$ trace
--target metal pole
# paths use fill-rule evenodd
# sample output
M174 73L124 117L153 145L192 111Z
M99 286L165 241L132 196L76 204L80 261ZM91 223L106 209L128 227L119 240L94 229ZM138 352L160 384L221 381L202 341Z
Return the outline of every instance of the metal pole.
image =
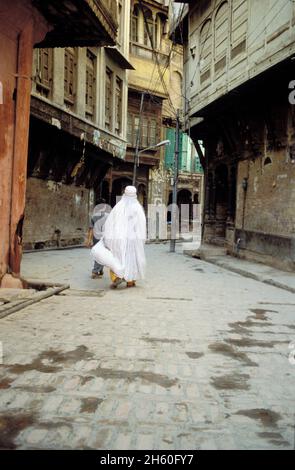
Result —
M136 146L134 158L133 180L132 182L133 186L136 186L137 166L139 166L139 148L141 132L141 127L142 115L144 99L145 92L142 92L141 95L140 112L139 117L139 121L136 139Z
M177 225L179 222L177 219L177 192L178 180L179 152L180 128L179 109L177 110L176 127L176 132L175 151L174 174L173 190L172 205L171 228L170 252L175 252L176 243L176 239ZM173 227L175 230L175 238L173 238Z

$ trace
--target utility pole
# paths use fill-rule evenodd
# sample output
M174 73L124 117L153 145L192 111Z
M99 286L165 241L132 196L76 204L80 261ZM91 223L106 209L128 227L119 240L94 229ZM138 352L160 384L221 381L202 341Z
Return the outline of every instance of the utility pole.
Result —
M134 185L132 186L136 186L137 168L138 165L139 167L139 148L141 132L141 127L142 115L144 100L145 92L142 92L141 95L140 112L139 117L139 121L136 139L136 146L134 158L133 180L132 184Z
M174 171L173 192L172 203L171 226L170 252L175 252L177 231L177 228L179 224L179 220L177 220L177 190L178 182L179 150L180 144L179 146L180 134L180 126L179 109L177 110L176 125L176 133L175 148ZM175 230L175 234L173 233Z

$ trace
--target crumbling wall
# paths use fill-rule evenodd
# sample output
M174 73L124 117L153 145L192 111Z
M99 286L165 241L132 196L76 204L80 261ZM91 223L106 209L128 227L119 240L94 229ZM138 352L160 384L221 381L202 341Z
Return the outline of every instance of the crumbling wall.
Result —
M254 161L251 160L240 162L238 166L236 227L241 229L264 232L275 235L294 236L295 232L295 163L291 164L287 149L283 149L282 151L270 152L265 156L259 158ZM247 178L247 190L242 189L243 178Z
M54 247L74 245L83 243L89 224L89 215L92 203L90 190L83 187L79 187L72 185L68 185L58 182L31 177L27 182L27 198L24 227L24 249L37 249L47 247Z

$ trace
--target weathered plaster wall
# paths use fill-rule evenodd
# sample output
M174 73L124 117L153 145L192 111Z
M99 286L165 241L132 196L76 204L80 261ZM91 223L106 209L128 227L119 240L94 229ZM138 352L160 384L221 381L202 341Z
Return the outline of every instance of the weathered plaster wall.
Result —
M64 246L82 243L89 225L89 214L93 202L91 196L91 191L83 187L78 187L52 181L35 178L29 178L27 182L27 198L24 229L24 249L42 248L44 246Z
M259 158L254 161L249 160L240 163L238 167L237 194L237 212L236 227L248 230L260 231L275 235L295 236L295 164L291 162L286 149L275 152L269 152L267 157L263 157ZM247 191L243 191L242 184L243 178L248 178L248 186ZM264 165L266 158L271 158L271 163Z

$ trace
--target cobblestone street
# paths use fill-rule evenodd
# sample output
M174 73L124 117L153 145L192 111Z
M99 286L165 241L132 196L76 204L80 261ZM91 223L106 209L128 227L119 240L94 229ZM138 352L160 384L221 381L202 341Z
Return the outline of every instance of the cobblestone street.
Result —
M0 448L37 449L282 449L294 449L295 412L294 401L295 367L289 359L291 341L295 341L295 294L241 276L205 262L184 256L179 245L176 254L168 253L169 245L147 245L148 270L145 283L138 283L137 289L108 290L109 281L107 271L102 280L90 280L91 264L88 250L81 249L25 254L22 274L41 280L70 283L71 289L24 309L1 320L0 340L3 346L3 362L0 368Z

